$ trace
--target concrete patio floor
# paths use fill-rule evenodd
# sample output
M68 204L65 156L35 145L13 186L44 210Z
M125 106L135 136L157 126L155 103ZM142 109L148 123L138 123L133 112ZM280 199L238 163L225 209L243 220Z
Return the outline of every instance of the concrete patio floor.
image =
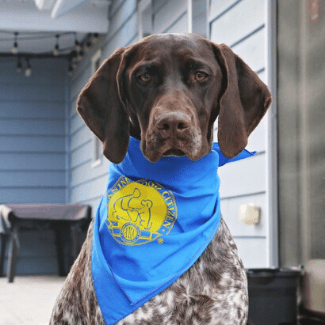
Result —
M55 275L37 275L35 276L16 276L13 283L8 283L7 278L5 277L0 277L0 325L48 325L50 317L55 300L58 295L66 278ZM298 325L314 325L325 324L321 320L314 317L308 317L301 316Z
M54 302L59 293L65 279L65 278L54 275L42 276L16 276L13 283L8 283L7 278L3 277L0 278L0 325L48 325Z

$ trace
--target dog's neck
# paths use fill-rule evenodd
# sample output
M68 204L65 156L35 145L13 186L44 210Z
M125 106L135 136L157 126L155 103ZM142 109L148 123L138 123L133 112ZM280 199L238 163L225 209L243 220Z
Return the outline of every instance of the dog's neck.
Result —
M134 123L130 123L130 129L129 127L130 133L130 135L135 138L139 140L141 140L141 131L139 127L140 126L136 126L132 124Z

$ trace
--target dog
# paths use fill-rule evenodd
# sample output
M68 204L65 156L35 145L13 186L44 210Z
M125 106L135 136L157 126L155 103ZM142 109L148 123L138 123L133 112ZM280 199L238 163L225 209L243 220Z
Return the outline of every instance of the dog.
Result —
M101 66L80 93L77 104L77 110L89 128L103 142L103 153L113 164L120 164L127 154L130 138L138 139L143 155L148 162L155 163L166 157L186 158L196 163L208 156L212 149L214 124L218 116L218 142L224 159L231 159L241 153L247 145L248 137L261 120L271 103L271 95L267 87L249 67L226 44L218 45L195 34L162 34L148 36L136 44L117 49ZM117 325L145 325L246 324L248 311L247 279L243 264L238 254L236 245L224 221L221 216L216 233L202 254L191 267L166 288L128 315L118 321ZM50 325L85 324L106 324L95 292L91 266L94 225L94 219L90 225L86 239L57 299L51 315ZM129 222L138 219L148 227L153 217L140 216L140 208L146 208L146 214L152 207L152 200L140 198L140 184L112 206L117 221ZM138 199L138 212L134 205Z

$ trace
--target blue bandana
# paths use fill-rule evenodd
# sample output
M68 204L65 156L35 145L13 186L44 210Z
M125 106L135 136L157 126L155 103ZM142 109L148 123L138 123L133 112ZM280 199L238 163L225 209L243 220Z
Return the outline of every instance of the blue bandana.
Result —
M235 158L229 159L223 156L217 143L213 144L213 151L198 161L193 162L186 157L164 157L155 163L149 162L143 155L140 149L140 141L131 137L128 152L122 164L110 164L107 191L100 202L95 219L92 254L92 273L95 290L101 311L107 325L115 324L168 287L193 265L209 244L216 232L220 221L220 201L219 192L220 180L217 174L217 168L229 162L246 158L255 154L245 150Z

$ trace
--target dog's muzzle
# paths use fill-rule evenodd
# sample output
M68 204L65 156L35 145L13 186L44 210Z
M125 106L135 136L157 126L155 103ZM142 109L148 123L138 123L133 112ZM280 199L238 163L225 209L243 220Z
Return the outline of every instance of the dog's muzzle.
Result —
M201 157L202 137L200 128L196 125L194 116L186 112L180 111L168 111L155 116L151 120L146 136L145 141L142 141L143 144L142 149L146 158L152 162L156 162L163 156L182 156L186 155L190 160L196 160Z

